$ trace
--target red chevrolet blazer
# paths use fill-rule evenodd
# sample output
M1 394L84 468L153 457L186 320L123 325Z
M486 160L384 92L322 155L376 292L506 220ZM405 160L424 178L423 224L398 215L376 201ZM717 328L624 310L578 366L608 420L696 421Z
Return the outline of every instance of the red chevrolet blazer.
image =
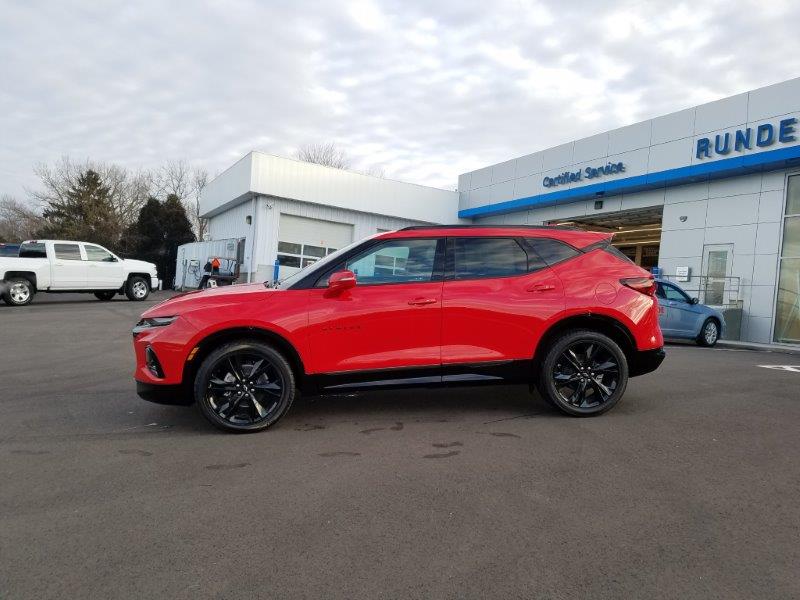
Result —
M146 311L134 329L137 391L142 398L160 403L195 404L214 426L237 432L262 430L277 422L289 409L299 390L318 392L396 386L526 381L536 385L543 398L567 414L579 416L597 415L611 409L622 397L629 377L654 371L665 358L653 278L610 245L610 235L567 228L518 226L429 226L382 233L339 250L272 287L263 283L203 290L176 296Z

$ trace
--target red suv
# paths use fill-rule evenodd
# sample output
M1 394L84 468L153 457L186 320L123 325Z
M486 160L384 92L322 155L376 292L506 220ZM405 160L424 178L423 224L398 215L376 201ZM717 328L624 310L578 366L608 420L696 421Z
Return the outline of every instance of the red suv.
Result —
M174 404L196 404L213 425L229 431L256 431L272 425L287 412L299 390L322 392L394 386L504 382L534 382L544 398L566 413L579 416L596 415L611 409L622 397L629 377L654 371L665 358L653 278L609 244L611 235L566 228L518 226L427 226L379 234L331 254L271 288L264 284L240 285L192 292L171 298L145 312L133 331L137 365L135 375L139 395L146 400Z

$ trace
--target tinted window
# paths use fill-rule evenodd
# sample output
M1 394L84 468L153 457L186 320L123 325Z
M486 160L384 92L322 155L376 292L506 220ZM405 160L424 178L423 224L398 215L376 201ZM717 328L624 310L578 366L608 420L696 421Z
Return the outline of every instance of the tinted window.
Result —
M19 253L19 257L32 258L47 258L46 251L46 247L44 243L32 242L34 243L26 243L21 245Z
M609 244L603 248L607 252L627 262L635 264L634 260L620 249ZM634 256L635 254L635 247L634 249Z
M92 261L113 262L113 257L110 252L104 249L97 246L89 245L85 245L84 248L87 255L87 260Z
M54 244L55 258L63 260L82 260L78 244Z
M659 283L657 290L657 296L668 300L684 302L688 302L689 298L684 293L673 286Z
M19 249L20 249L19 245L13 244L0 244L0 256L15 257L19 255Z
M388 283L417 282L427 282L435 279L434 270L438 243L438 239L395 239L384 242L370 248L350 259L335 270L347 269L356 273L358 285L370 285ZM326 281L319 284L327 285Z
M455 279L466 279L520 275L528 271L528 255L515 240L510 238L488 238L472 237L470 238L456 238L453 245L454 251L454 262L453 266Z
M527 238L527 241L540 258L548 265L552 265L558 262L577 256L579 252L570 246L562 242L547 238Z

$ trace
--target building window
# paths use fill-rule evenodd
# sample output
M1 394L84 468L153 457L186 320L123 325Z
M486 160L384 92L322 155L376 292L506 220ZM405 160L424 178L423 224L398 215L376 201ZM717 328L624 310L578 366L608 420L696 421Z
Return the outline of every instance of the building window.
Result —
M303 268L314 263L328 254L336 251L336 248L279 241L277 258L279 263L282 267Z
M800 175L788 177L786 204L783 226L783 237L779 270L774 341L783 343L800 344Z

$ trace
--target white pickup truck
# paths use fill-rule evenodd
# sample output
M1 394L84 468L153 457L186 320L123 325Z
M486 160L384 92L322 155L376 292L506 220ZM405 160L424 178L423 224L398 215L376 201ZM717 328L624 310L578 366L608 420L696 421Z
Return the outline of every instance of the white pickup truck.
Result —
M53 240L35 240L22 243L18 257L0 257L0 294L6 303L13 306L22 306L31 302L35 293L82 292L93 293L100 300L108 301L118 294L125 294L130 300L139 301L146 299L153 288L157 289L159 284L156 267L153 263L136 260L123 259L99 245L84 242Z

